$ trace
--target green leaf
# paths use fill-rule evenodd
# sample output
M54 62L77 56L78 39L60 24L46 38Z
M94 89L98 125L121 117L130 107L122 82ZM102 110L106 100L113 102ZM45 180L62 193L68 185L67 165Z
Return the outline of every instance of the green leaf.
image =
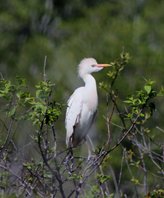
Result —
M160 89L160 92L159 90L158 96L164 96L164 88L163 85Z
M144 88L148 95L151 91L152 89L152 87L150 85L145 85Z
M15 106L7 113L9 117L13 117L14 116L16 111L16 107Z
M100 89L102 89L106 91L107 91L107 84L104 82L100 82L99 85Z
M97 174L97 178L101 184L105 183L107 180L111 179L111 177L107 175Z
M131 180L131 182L132 182L137 185L140 184L139 180L133 177Z

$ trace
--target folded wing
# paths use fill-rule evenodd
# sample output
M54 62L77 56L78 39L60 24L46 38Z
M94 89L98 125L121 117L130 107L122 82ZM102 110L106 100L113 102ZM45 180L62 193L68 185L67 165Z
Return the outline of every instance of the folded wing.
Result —
M80 121L80 117L82 112L83 101L82 99L83 87L76 89L74 93L73 93L68 101L67 106L65 123L66 129L66 143L67 147L71 147L74 146L73 143L73 134L75 130L75 128L79 125Z

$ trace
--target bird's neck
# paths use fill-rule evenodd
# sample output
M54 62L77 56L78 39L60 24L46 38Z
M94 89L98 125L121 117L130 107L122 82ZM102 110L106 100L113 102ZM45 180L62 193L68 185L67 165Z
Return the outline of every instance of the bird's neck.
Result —
M97 92L97 88L95 79L94 78L91 74L85 74L87 75L83 76L83 79L85 83L85 87L87 87L89 89L93 90Z

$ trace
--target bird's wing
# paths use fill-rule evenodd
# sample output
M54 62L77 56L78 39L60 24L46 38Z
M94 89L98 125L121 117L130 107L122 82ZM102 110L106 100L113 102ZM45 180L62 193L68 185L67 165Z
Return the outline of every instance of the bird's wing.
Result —
M68 147L70 144L70 139L73 134L75 126L79 123L80 119L80 117L82 109L83 102L82 99L83 91L83 87L76 89L74 93L72 94L67 103L66 117L65 121L66 131L66 143Z

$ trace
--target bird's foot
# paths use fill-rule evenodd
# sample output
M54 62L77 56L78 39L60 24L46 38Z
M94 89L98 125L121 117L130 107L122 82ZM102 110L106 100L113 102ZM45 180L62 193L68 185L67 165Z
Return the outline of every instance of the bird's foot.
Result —
M88 156L87 161L90 162L94 161L96 158L96 154L92 153L91 155L91 152Z

